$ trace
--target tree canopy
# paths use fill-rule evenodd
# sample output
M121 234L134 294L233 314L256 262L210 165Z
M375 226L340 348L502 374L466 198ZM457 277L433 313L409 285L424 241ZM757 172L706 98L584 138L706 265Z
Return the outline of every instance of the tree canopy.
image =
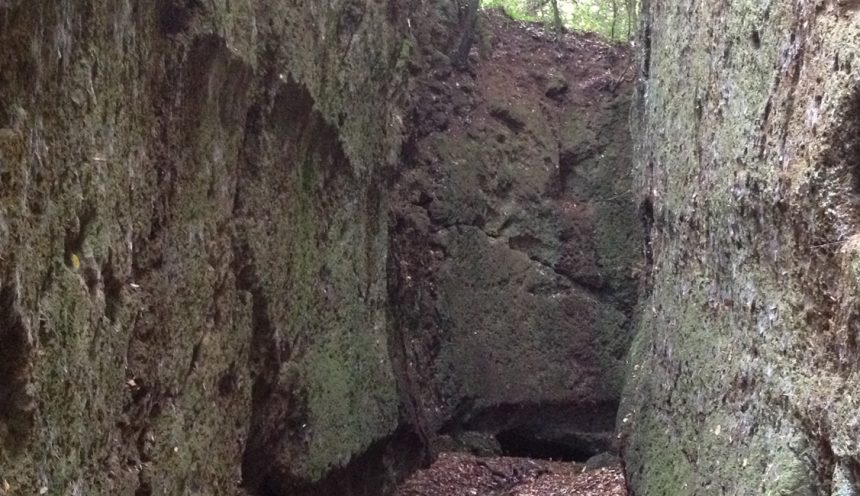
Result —
M483 8L501 7L510 15L517 19L546 22L551 25L561 26L572 30L595 32L617 40L626 40L631 37L635 28L638 0L483 0Z

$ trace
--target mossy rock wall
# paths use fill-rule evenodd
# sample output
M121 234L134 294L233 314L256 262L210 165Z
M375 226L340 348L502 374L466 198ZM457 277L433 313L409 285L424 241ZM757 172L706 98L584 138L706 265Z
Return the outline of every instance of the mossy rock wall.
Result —
M320 480L342 494L377 494L384 482L364 475L364 483L338 487L350 463L369 451L382 460L387 440L400 436L401 419L395 367L390 359L385 268L387 229L383 178L397 158L403 127L405 72L418 23L408 18L421 5L408 1L368 2L183 1L0 1L0 493L118 495L310 492Z
M783 495L852 494L860 468L860 397L858 337L858 172L860 15L856 2L687 2L646 1L640 39L638 82L633 120L641 216L648 230L649 292L644 301L640 329L631 354L625 400L620 417L629 481L636 495L717 494Z

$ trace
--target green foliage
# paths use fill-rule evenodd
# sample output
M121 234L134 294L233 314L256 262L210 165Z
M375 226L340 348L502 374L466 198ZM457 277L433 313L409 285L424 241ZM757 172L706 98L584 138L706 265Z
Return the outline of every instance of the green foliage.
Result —
M633 36L636 26L636 21L638 14L638 0L557 0L558 7L562 23L566 28L579 31L595 32L617 40L626 40ZM553 15L552 0L483 0L483 8L501 7L511 17L521 20L546 22L549 26L554 23Z

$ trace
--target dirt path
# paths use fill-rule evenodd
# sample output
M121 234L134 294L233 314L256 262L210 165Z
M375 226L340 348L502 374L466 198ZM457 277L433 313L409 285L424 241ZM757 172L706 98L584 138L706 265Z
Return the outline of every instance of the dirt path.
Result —
M441 455L432 466L415 474L397 491L396 496L627 496L624 479L621 468L617 466L588 470L581 464L554 462L521 458L481 458L470 455L450 453Z

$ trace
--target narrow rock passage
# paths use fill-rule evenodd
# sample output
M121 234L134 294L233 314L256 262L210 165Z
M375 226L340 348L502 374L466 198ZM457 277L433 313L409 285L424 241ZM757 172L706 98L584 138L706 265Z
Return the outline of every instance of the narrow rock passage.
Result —
M621 496L627 495L623 473L619 464L597 468L589 468L584 464L520 458L502 457L483 458L472 455L455 453L443 453L432 466L415 474L397 491L396 496Z

